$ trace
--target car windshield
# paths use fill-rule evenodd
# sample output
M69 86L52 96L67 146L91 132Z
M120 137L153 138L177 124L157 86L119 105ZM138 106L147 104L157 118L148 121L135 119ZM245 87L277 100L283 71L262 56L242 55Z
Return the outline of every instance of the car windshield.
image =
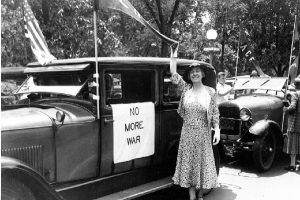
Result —
M285 77L257 77L253 78L247 77L238 77L234 87L234 93L237 95L261 94L270 94L280 96L284 96L284 87L287 80L287 78Z
M79 75L68 74L70 75L64 74L58 75L40 74L36 74L34 75L30 75L23 83L20 87L15 93L15 94L19 94L42 93L46 93L63 95L68 96L76 96L82 89L86 83L88 79L87 77L77 76Z
M15 93L20 95L25 94L32 94L40 96L40 98L57 97L61 97L66 96L71 97L75 97L84 92L89 90L89 79L92 75L91 67L89 63L85 64L74 64L62 65L40 66L30 66L24 69L24 73L27 74L27 78L20 87Z
M286 77L273 77L275 78L267 77L249 78L243 77L245 78L238 78L234 87L234 90L254 89L263 90L268 90L281 91L283 88L287 79Z

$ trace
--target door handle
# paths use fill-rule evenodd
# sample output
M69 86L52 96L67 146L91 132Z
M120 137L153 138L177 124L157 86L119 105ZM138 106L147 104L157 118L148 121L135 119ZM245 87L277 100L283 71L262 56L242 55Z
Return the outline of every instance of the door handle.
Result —
M104 123L106 124L114 122L114 120L112 119L104 119Z

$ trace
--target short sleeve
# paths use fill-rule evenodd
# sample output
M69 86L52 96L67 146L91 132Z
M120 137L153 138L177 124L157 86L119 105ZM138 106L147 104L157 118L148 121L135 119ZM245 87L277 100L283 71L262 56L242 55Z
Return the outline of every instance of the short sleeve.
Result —
M295 113L297 105L298 100L299 98L299 96L296 92L292 94L291 103L287 110L288 110L288 113L291 114Z

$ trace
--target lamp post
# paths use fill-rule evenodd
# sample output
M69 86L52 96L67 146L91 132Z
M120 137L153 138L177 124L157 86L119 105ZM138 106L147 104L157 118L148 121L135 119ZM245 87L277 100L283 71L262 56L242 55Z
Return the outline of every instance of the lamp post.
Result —
M210 45L210 47L208 47L204 48L204 51L208 52L210 57L210 63L212 66L213 54L214 52L218 52L219 50L219 48L213 46L213 41L216 40L217 36L217 31L213 29L211 29L207 31L206 36L209 41Z

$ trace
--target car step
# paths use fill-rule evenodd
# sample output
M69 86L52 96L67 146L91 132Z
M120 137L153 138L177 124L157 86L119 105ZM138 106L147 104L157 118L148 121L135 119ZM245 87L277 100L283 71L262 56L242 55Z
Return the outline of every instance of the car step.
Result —
M126 200L133 199L152 193L169 187L173 186L173 182L171 178L173 178L170 176L168 177L151 182L131 188L115 193L105 196L95 199L96 200Z

